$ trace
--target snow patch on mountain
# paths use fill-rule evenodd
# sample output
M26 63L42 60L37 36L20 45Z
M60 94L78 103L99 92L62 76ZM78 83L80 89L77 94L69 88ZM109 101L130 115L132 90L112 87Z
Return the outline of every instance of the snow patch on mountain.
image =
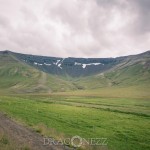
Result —
M49 66L51 66L51 64L44 63L44 65Z
M54 64L57 65L59 65L57 64L61 61L60 60L56 60L58 61Z
M95 65L102 65L100 64L104 65L105 64L99 63L94 63L84 64L76 62L75 61L75 65L82 65L82 68L86 68L86 66Z
M42 66L44 64L39 64L41 63L34 62L34 65L37 65Z
M61 64L58 64L58 67L62 69Z
M75 65L81 65L83 64L79 63L75 62Z

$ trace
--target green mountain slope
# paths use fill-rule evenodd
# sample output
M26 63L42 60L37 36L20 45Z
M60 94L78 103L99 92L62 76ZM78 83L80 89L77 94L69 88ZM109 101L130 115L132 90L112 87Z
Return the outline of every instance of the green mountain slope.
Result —
M70 82L62 80L56 76L50 75L36 69L20 61L16 58L13 56L9 54L0 54L0 90L1 92L20 93L29 93L46 92L48 93L58 91L66 91L71 90L75 88Z
M145 92L140 95L146 95L149 93L150 85L150 51L147 52L142 54L130 56L123 57L123 59L119 58L121 61L115 65L111 67L111 68L99 73L95 73L95 75L74 78L70 76L65 76L50 74L44 72L38 68L34 67L23 61L19 59L11 53L5 52L0 53L0 92L21 93L45 93L62 92L66 92L75 93L80 94L87 95L91 93L91 95L103 95L118 96L118 94L123 96L130 95L135 92L136 97L140 96L136 93Z
M145 87L150 85L150 57L146 55L143 57L135 57L127 58L125 61L105 72L91 76L86 77L84 78L80 78L76 80L75 79L75 84L77 84L84 89L94 89L106 87L120 87L139 86L145 86Z
M74 84L82 89L72 93L69 92L68 94L72 95L81 95L92 96L113 97L134 97L139 98L146 97L144 98L150 97L150 91L149 93L150 85L150 59L149 55L145 55L145 56L134 58L131 57L130 59L126 60L118 65L105 72L91 76L80 78L74 80Z

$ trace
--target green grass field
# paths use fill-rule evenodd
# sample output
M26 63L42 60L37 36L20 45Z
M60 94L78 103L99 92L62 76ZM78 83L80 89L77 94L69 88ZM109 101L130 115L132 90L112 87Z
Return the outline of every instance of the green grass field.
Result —
M19 95L17 96L0 96L0 111L4 112L16 120L29 126L42 134L46 136L54 136L56 139L75 136L76 135L80 136L84 138L108 138L108 145L103 149L116 150L149 150L150 148L149 141L150 143L150 102L148 98L116 98L89 97L82 96L48 95ZM96 150L96 146L92 148ZM97 147L97 149L101 149L101 147Z

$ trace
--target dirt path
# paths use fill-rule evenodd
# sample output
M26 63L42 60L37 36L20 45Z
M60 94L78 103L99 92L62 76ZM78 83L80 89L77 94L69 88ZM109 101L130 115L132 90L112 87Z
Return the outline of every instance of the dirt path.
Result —
M37 88L38 87L39 88L43 88L47 90L48 93L51 93L52 89L51 91L50 87L48 87L47 83L48 77L46 73L45 72L41 72L41 74Z
M45 85L47 81L47 74L44 72L41 73L41 78L39 80L39 84L41 85Z
M1 135L0 139L2 136L2 134L9 135L10 138L14 140L17 144L18 145L26 145L28 146L30 150L71 150L71 148L66 147L62 146L50 145L44 145L44 139L41 135L30 129L29 129L22 125L18 124L9 118L5 115L1 113L0 114L0 131Z

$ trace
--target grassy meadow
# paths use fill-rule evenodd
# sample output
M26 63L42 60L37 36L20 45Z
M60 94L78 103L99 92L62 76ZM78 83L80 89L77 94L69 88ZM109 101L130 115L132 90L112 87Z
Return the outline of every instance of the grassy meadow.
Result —
M61 138L70 137L77 135L83 138L107 138L108 143L107 146L101 147L102 146L92 147L83 147L83 149L95 149L124 150L149 150L150 148L149 141L150 143L150 103L148 98L127 98L115 97L117 98L87 96L51 95L46 95L29 95L7 96L0 96L0 111L4 112L17 121L23 123L29 127L34 128L35 131L40 133L45 136L52 136L57 139Z

